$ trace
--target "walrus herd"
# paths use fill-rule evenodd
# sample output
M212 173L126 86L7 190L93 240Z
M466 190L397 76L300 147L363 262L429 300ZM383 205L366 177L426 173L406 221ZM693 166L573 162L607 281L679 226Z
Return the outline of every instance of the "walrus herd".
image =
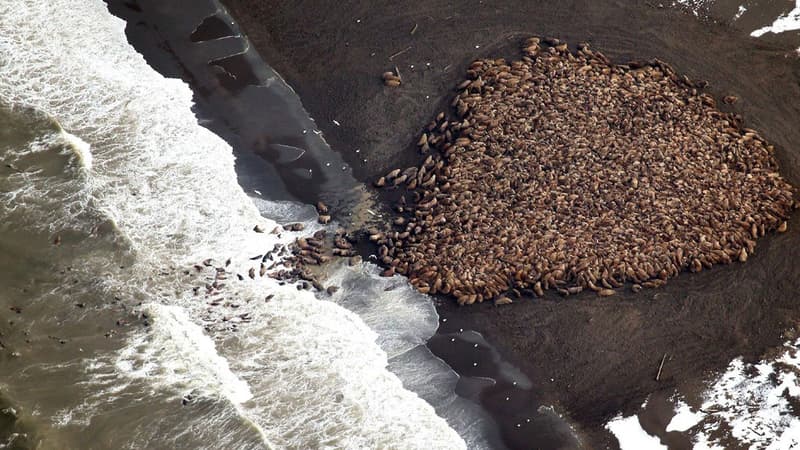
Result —
M507 295L541 295L550 288L568 296L589 288L604 297L627 285L633 290L658 287L684 270L698 272L718 264L745 261L754 250L757 238L772 230L784 232L793 206L793 188L779 175L773 148L755 130L743 127L740 116L719 111L703 82L695 82L658 60L617 65L584 44L572 53L566 43L533 37L525 41L521 60L487 59L473 61L452 102L450 115L442 111L424 130L417 144L424 159L418 166L393 170L375 182L376 186L405 190L396 207L392 231L371 233L387 275L404 274L421 293L452 295L462 305L494 299L507 304Z

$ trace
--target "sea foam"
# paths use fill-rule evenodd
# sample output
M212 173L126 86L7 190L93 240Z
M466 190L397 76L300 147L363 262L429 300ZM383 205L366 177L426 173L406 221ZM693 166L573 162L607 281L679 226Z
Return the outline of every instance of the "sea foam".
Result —
M396 320L404 329L381 330L380 338L356 313L265 277L243 282L229 281L229 291L239 304L235 314L229 309L213 309L194 295L182 269L210 257L218 263L231 257L229 271L245 273L251 262L248 257L293 240L291 232L279 236L252 232L255 224L269 230L278 224L262 216L237 183L231 147L198 124L192 113L192 92L183 82L159 76L126 42L124 22L111 16L101 0L31 0L0 3L0 102L31 107L57 118L82 165L81 189L74 201L96 208L113 221L135 262L98 283L115 292L146 301L142 309L153 326L132 338L111 369L96 361L87 367L87 374L106 373L108 377L146 378L152 388L182 396L189 390L224 399L262 431L264 446L303 448L465 448L464 440L425 401L404 388L400 380L387 369L387 354L376 341L398 353L415 347L428 338L435 327L435 313L424 297L391 305L384 312L385 321ZM222 321L237 323L238 333L205 335L202 326ZM57 227L80 217L66 213L46 226ZM210 447L229 447L222 434ZM379 325L380 311L372 309L370 321ZM254 320L236 322L245 313ZM359 272L370 268L340 268Z

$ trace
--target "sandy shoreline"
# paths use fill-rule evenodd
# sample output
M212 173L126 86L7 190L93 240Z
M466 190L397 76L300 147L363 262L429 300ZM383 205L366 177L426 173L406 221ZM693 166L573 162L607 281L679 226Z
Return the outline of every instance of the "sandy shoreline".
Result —
M733 93L742 100L730 109L743 115L746 125L759 129L776 147L782 173L795 185L800 181L800 130L795 126L800 96L798 60L786 57L795 47L779 37L758 41L725 24L704 22L677 9L651 7L645 2L574 2L556 7L543 2L513 1L500 5L414 1L401 7L389 2L308 2L282 8L248 0L229 0L225 3L264 58L293 86L335 150L353 166L356 177L367 183L388 168L414 164L418 156L412 148L420 128L449 102L452 90L473 58L517 55L518 38L530 34L555 36L572 43L588 41L616 62L657 57L693 78L710 81L709 92L717 98ZM603 301L589 294L565 300L554 296L499 309L488 305L461 309L446 300L439 307L441 317L455 319L482 333L531 378L541 402L560 405L581 425L592 447L615 446L615 440L601 425L614 413L636 409L650 393L697 386L708 372L722 368L737 354L751 360L781 341L781 334L800 310L792 296L800 279L800 268L788 264L800 239L797 226L791 226L788 234L761 240L755 254L746 265L716 268L698 275L681 275L665 288ZM403 73L404 83L399 89L384 88L379 74L396 66ZM653 379L663 354L669 354L660 383ZM516 442L510 424L502 424L508 442Z
M380 277L376 266L327 257L333 252L307 236L319 231L317 200L328 204L334 220L324 229L331 235L346 225L355 234L378 221L400 192L374 189L371 183L388 169L421 163L414 144L423 125L447 106L470 61L480 57L519 57L519 41L530 34L557 36L573 44L586 40L617 62L658 57L695 79L709 79L711 95L740 97L729 109L775 144L784 177L800 187L800 33L748 38L786 12L776 3L742 13L740 0L675 0L709 5L718 22L645 0L551 2L413 1L402 4L379 1L150 0L35 1L32 8L7 8L7 55L6 100L19 97L48 115L47 127L1 114L9 156L2 171L12 201L4 243L7 250L0 347L6 378L0 397L0 440L14 447L57 446L289 447L515 448L692 448L693 441L733 448L800 445L800 326L799 214L789 220L789 232L764 237L746 262L678 276L664 288L599 298L592 294L516 299L512 305L458 307L452 298L420 295L401 277ZM320 270L308 279L272 282L286 249L303 241ZM365 238L337 249L355 247L366 262L380 252ZM380 77L385 70L403 72L403 86L385 88ZM240 24L218 11L219 1L231 7ZM32 152L16 153L17 133ZM298 222L304 224L289 235L280 225Z

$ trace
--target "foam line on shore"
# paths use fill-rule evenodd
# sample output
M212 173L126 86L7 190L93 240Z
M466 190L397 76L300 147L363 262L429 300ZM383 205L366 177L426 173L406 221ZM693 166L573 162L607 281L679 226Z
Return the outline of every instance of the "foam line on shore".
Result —
M417 395L404 389L399 379L387 370L387 355L376 343L377 335L356 315L331 302L320 301L290 285L282 286L268 277L246 281L228 280L231 307L214 309L192 294L191 266L210 257L217 265L231 257L230 273L242 272L253 254L298 237L290 232L279 236L254 232L254 226L271 229L279 224L262 216L237 183L231 147L198 124L192 112L192 92L184 83L159 76L126 42L124 22L110 15L102 1L35 0L22 7L0 4L0 55L0 101L31 106L59 119L64 130L87 144L80 152L89 172L83 193L113 220L119 233L127 239L134 264L97 281L98 288L121 294L126 299L144 299L156 322L193 331L165 338L156 332L140 343L138 334L129 342L136 350L121 356L136 358L157 350L148 382L163 395L182 396L188 382L212 388L243 410L245 419L264 429L264 445L311 448L325 446L358 447L465 448L464 441ZM214 323L237 324L238 333L198 335L199 327ZM175 353L208 353L200 363L180 363ZM122 372L134 380L141 374L132 367ZM218 446L233 445L220 433ZM232 321L247 314L254 320ZM175 347L165 353L158 350L167 345ZM266 295L275 295L274 301L264 302ZM219 340L212 349L209 338Z

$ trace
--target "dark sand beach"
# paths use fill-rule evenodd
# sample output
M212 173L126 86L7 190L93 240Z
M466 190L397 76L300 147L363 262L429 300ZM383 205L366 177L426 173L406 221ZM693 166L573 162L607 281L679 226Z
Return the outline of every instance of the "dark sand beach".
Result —
M531 35L558 37L573 45L586 40L616 63L659 58L693 79L709 80L707 91L718 99L733 94L741 100L722 109L742 114L745 125L756 129L776 147L782 174L791 184L800 185L800 83L800 63L795 52L797 38L789 33L754 39L747 34L754 28L766 25L788 6L775 4L745 16L735 27L726 20L737 8L730 2L718 2L707 19L683 10L640 1L574 1L557 3L533 1L407 1L301 1L289 3L229 0L224 2L262 56L293 87L335 151L353 167L356 177L367 184L390 169L419 163L414 144L422 127L448 104L470 61L483 57L518 58L521 39ZM482 393L482 402L498 422L508 447L557 447L557 440L530 441L534 437L514 426L520 413L536 405L552 405L576 422L588 448L617 447L616 439L602 427L614 413L636 410L650 394L697 390L707 375L723 368L737 355L751 361L785 340L785 331L795 326L800 308L796 293L800 284L800 265L794 263L800 228L793 217L787 233L762 238L748 263L716 267L698 274L682 274L665 287L601 299L590 293L564 298L553 295L498 308L488 304L459 308L451 298L438 299L442 336L460 327L479 331L507 359L524 371L534 384L527 398L510 406L494 400L511 387L499 385ZM434 338L430 347L464 375L475 373ZM380 74L396 68L402 73L403 85L395 89L384 87ZM677 448L686 448L690 442L655 426L649 430ZM663 357L665 361L659 382L654 379Z
M387 225L401 189L374 189L373 182L389 170L420 164L416 143L425 124L448 106L473 59L521 57L520 44L531 35L560 38L573 48L585 41L616 63L657 58L695 80L705 80L720 109L735 114L773 145L785 180L800 187L800 32L749 36L800 5L794 0L680 0L670 4L649 0L395 2L363 0L278 2L262 0L29 0L24 7L0 4L0 136L3 233L0 237L0 381L0 447L15 448L465 448L690 448L714 443L723 448L788 448L800 442L797 374L800 363L800 264L796 263L800 224L795 212L785 233L768 233L741 261L671 278L664 287L633 293L627 285L605 299L589 291L563 297L551 290L542 298L513 298L513 304L457 306L455 298L413 292L406 281L371 264L381 252L364 230ZM323 231L364 260L321 259L333 254L316 234ZM277 262L294 264L303 249L315 272L283 276ZM317 201L329 205L332 222L319 231ZM381 76L386 70L402 74L401 86L386 87ZM336 232L343 226L354 244Z

